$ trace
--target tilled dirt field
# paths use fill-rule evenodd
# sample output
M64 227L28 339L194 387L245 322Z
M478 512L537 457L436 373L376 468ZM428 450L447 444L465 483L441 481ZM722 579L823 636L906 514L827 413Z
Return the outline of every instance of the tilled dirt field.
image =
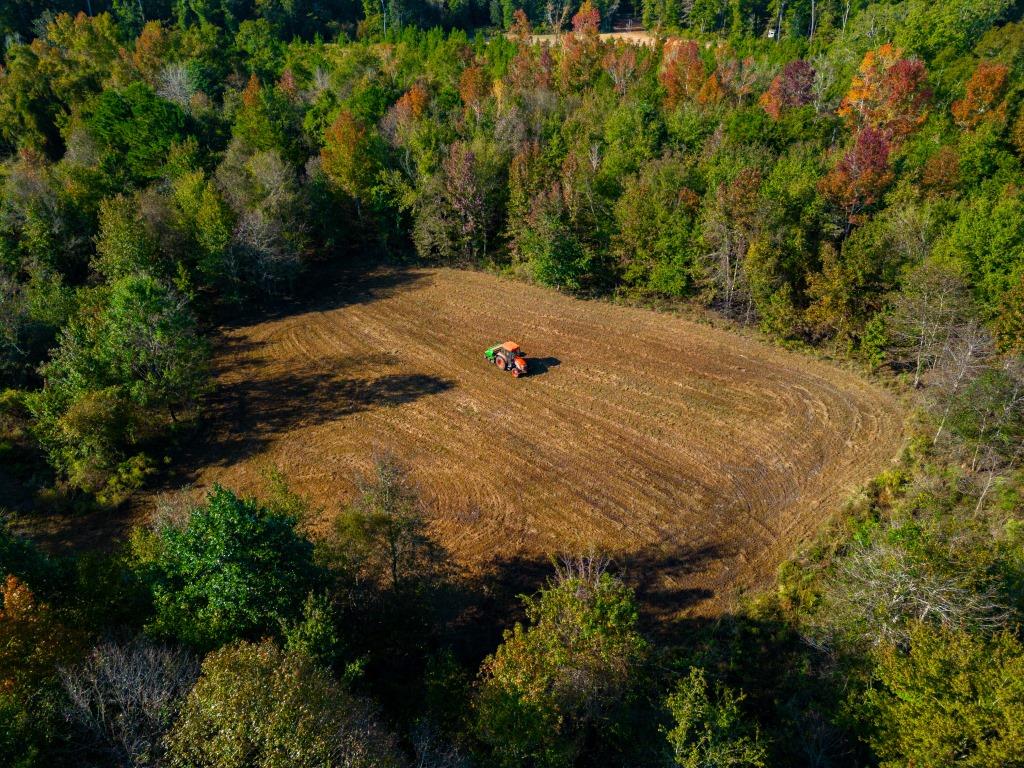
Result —
M715 613L739 588L765 583L780 562L860 484L889 464L902 442L902 412L892 396L849 372L745 338L661 313L571 298L486 274L444 269L379 273L352 286L343 282L316 306L268 321L225 331L220 350L212 434L193 449L197 492L215 481L244 492L257 491L266 465L278 465L298 490L313 500L325 525L352 493L354 476L370 467L374 455L388 452L412 466L414 478L434 505L433 532L462 565L473 567L595 547L611 552L642 585L645 597L669 613ZM533 375L517 380L484 361L483 349L508 338L520 342L527 354Z

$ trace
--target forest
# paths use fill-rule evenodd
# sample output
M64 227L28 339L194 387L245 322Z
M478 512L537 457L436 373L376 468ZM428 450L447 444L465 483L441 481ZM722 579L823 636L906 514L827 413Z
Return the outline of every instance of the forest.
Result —
M1024 766L1024 3L1007 0L647 0L549 0L379 0L28 0L0 5L0 766L687 766ZM174 458L205 425L216 327L315 290L323 278L380 263L485 269L585 298L706 314L772 343L851 367L903 397L914 411L899 461L852 496L811 543L782 565L771 587L743 597L729 614L662 625L646 618L629 574L601 552L554 553L540 589L529 594L460 572L429 534L429 510L401 462L382 454L324 535L309 532L310 503L272 466L257 497L216 486L199 506L168 511L110 546L58 552L33 540L33 528L56 514L83 522L117 509L173 469ZM623 17L642 19L650 46L600 37ZM483 605L474 629L460 608Z

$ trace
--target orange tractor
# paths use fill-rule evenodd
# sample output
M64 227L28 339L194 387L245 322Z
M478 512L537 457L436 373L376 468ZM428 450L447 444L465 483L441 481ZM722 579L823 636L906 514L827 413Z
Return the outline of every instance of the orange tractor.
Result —
M487 349L484 354L487 360L494 363L498 368L504 371L511 371L514 377L519 377L527 374L527 364L524 354L518 344L507 340L502 344Z

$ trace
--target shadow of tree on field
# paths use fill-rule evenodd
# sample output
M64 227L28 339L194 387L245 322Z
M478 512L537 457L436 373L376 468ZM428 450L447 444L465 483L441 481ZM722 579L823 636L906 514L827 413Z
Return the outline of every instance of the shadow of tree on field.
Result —
M389 373L374 375L360 372L359 360L350 360L335 367L328 366L285 372L259 378L244 378L221 385L209 398L205 425L174 462L182 471L164 482L169 487L193 481L203 466L229 466L264 450L273 439L296 428L325 424L362 411L397 406L449 390L455 385L451 380L420 373ZM257 363L248 359L246 368Z
M452 606L445 639L465 662L476 665L501 642L503 632L525 618L521 596L534 594L554 577L557 558L538 555L515 555L495 558L481 573L462 579L453 594L456 604ZM719 545L681 546L651 546L635 552L613 555L608 570L636 589L641 616L640 625L646 635L659 637L670 636L691 619L679 618L685 611L702 601L714 597L713 590L686 585L687 577L700 572L711 562L728 555L727 550Z
M635 588L645 624L659 625L697 603L716 596L711 589L693 587L691 577L707 568L711 562L731 556L729 549L721 544L708 544L699 546L681 545L650 545L638 551L623 555L618 560L623 579Z
M224 312L218 319L218 325L224 329L236 328L258 322L266 322L308 312L327 311L388 298L419 283L430 279L430 274L398 266L369 264L361 266L337 266L317 273L316 278L303 282L303 288L289 296L250 302L241 307L233 307L230 313Z

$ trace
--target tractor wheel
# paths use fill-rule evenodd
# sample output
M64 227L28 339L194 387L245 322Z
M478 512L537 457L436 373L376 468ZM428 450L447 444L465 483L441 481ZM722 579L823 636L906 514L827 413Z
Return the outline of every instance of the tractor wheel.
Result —
M519 378L522 374L521 370L513 365L512 372L512 373L515 378Z
M506 370L506 366L503 359L499 356L496 355L494 358L495 365L501 370Z

